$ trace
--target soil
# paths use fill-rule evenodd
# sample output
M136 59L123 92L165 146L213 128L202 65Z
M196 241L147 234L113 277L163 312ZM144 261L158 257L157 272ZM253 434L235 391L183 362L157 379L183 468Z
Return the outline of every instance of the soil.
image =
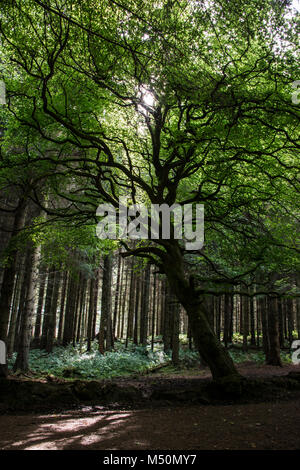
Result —
M82 449L99 450L183 450L261 450L300 450L300 366L289 365L282 368L248 363L238 367L241 374L248 379L236 387L213 383L208 369L193 371L179 371L167 376L162 370L143 376L116 379L109 381L58 381L52 377L43 381L39 380L11 378L0 386L0 399L2 403L2 414L0 418L0 450L20 449L25 450L78 450Z

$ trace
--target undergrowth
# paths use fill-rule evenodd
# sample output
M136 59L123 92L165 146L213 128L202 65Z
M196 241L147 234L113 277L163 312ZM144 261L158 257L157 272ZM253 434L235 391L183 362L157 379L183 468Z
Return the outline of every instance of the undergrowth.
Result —
M126 347L125 342L116 342L114 351L103 354L99 354L97 341L95 341L90 352L86 352L82 345L62 347L55 347L52 353L48 353L44 350L36 349L31 349L29 362L31 372L38 376L53 375L57 377L91 379L111 378L126 375L130 375L142 373L150 370L160 365L171 363L171 351L165 353L162 349L162 345L161 341L155 342L153 352L150 347L137 346L130 342ZM188 349L184 341L179 352L179 364L178 368L185 369L198 368L202 366L197 351ZM238 364L249 361L261 364L265 363L265 357L262 351L252 351L244 352L240 349L229 349L229 352L234 362ZM281 351L281 356L283 363L291 363L291 359L290 354ZM11 369L15 359L15 353L9 361L9 366Z
M85 379L108 378L124 375L143 372L169 360L169 356L160 350L153 351L140 347L126 349L120 345L112 352L107 352L102 355L97 350L97 344L95 341L90 352L80 352L80 346L55 347L52 353L49 354L42 350L38 349L31 350L29 361L30 371L38 375L47 375L51 374L55 376L68 378L81 377ZM15 359L15 354L9 361L9 367L12 367Z

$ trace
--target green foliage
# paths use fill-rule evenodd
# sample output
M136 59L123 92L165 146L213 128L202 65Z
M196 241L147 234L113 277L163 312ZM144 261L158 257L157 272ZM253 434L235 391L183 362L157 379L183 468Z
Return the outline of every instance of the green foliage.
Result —
M10 180L27 187L42 182L45 195L57 216L89 225L95 223L95 210L101 201L113 203L122 195L140 202L204 202L206 251L192 260L196 274L200 273L209 291L212 287L209 283L219 279L252 281L247 274L260 270L262 276L276 271L288 275L299 268L297 224L299 202L297 174L298 170L297 129L299 108L291 101L291 84L298 76L296 18L287 14L287 3L262 0L253 2L237 1L233 9L230 2L156 2L126 2L57 0L51 8L32 0L5 3L0 29L3 37L4 76L8 93L8 109L0 170L1 188ZM46 233L45 250L53 260L66 260L70 247L79 246L78 237L87 235L79 231L75 237L72 224L65 233L56 226L53 233ZM148 92L153 98L153 104L144 103ZM53 204L53 200L64 200L64 204Z
M124 342L116 342L114 351L105 353L103 356L97 351L98 343L94 341L91 352L81 352L80 344L75 347L70 345L66 347L55 347L52 354L47 354L44 350L36 349L31 350L29 362L31 371L39 376L51 374L57 377L65 378L100 379L104 379L133 374L142 373L160 364L167 364L171 362L171 351L165 354L162 348L162 343L156 342L153 352L149 347L137 346L131 341L126 349ZM229 349L229 353L235 363L238 364L249 361L261 364L265 363L265 354L261 351L254 351L244 352L240 349ZM185 369L201 368L201 364L198 352L194 350L187 349L184 344L179 351L180 368ZM283 363L292 363L290 353L282 351L281 358ZM15 358L15 353L9 361L9 368L13 365Z
M180 363L183 367L190 368L201 365L200 364L200 360L198 352L196 351L191 350L187 349L180 349L179 352L179 359Z
M263 352L261 351L254 351L244 352L241 350L229 350L229 353L235 363L239 364L245 362L251 361L252 362L256 362L260 364L264 364L265 362L265 356ZM283 363L292 363L291 356L288 352L281 351L280 355Z
M39 349L31 350L29 362L31 371L39 375L48 374L52 374L59 377L81 377L87 379L98 379L115 377L117 376L142 372L168 360L168 357L161 351L154 352L148 351L144 348L139 347L134 351L126 350L121 347L117 350L112 352L107 352L102 356L97 350L97 345L95 342L91 352L80 353L80 347L69 346L65 348L61 347L56 347L52 354L48 354L44 351ZM13 359L9 362L12 366Z

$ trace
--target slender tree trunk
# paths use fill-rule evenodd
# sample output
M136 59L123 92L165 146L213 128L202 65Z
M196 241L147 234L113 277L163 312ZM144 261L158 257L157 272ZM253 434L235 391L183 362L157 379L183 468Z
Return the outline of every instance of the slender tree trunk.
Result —
M122 259L119 252L118 257L117 277L116 283L115 294L113 317L112 333L114 338L115 338L116 330L116 326L118 314L118 309L120 293L120 281L121 277Z
M65 310L65 317L63 335L63 346L67 346L68 344L72 342L73 337L75 309L76 299L76 295L77 283L75 279L70 275L69 282L67 298Z
M284 346L284 331L283 318L282 303L282 299L278 299L277 305L278 311L279 332L279 339L280 347L283 348Z
M93 310L94 312L92 324L92 342L95 338L96 334L97 312L98 314L98 302L99 282L99 268L96 269L95 280L95 284L93 300L94 305Z
M223 341L226 348L228 347L229 340L230 336L230 326L231 306L231 298L230 294L226 293L224 296L224 324Z
M250 306L250 331L251 337L250 342L251 346L255 346L256 345L255 326L255 321L254 304L254 300L252 296L249 300Z
M58 335L57 337L58 343L62 343L63 332L64 320L65 302L67 286L68 278L68 273L66 270L63 275L63 282L61 291L60 304L59 327L58 325Z
M125 279L125 285L123 290L122 288L122 301L121 306L119 312L119 329L118 327L119 333L119 338L123 340L124 333L125 315L127 303L127 299L129 282L128 276L129 272L129 268L128 263L126 267L125 266L125 262L124 265L123 272ZM122 285L124 281L124 279L123 278Z
M286 301L287 310L288 330L288 340L290 345L290 347L293 341L294 320L293 303L293 302L292 298L288 298Z
M7 337L11 303L14 287L14 281L16 272L18 255L17 248L12 248L10 263L5 267L2 278L2 284L0 302L0 340L7 342ZM21 199L15 214L14 222L10 242L10 246L13 246L16 236L24 226L26 211L26 205L24 200Z
M76 336L76 343L80 343L81 345L81 341L83 334L83 330L82 328L83 324L82 319L84 315L84 307L86 292L86 282L87 282L85 278L84 279L83 277L80 291L79 308L79 313L77 325Z
M269 341L270 347L267 362L267 364L277 366L282 366L280 355L279 332L278 320L277 301L276 297L270 297L269 302L268 327L268 331Z
M80 303L82 287L83 279L83 274L80 270L79 275L79 277L77 285L77 289L75 299L74 311L74 315L72 329L72 344L74 348L76 344L76 334L79 321L79 315Z
M298 340L300 340L300 298L296 298L296 310L297 328ZM300 279L298 276L296 279L296 285L299 290L300 288Z
M149 314L149 310L150 288L150 264L147 264L146 268L145 269L145 280L143 294L143 307L142 312L143 322L143 326L141 340L142 345L145 347L147 346L148 323Z
M134 344L138 346L138 340L139 322L138 323L140 308L140 302L141 282L141 277L139 274L136 279L136 288L135 303L134 322Z
M164 351L167 353L171 348L172 336L172 319L170 301L170 289L168 285L166 283L165 290L164 317L163 338L164 347Z
M243 351L247 352L248 348L248 344L249 324L249 297L245 296L241 298L241 313L243 320Z
M218 339L219 340L220 340L221 334L221 298L219 295L215 300L216 318L216 335Z
M128 345L128 341L133 339L133 334L134 312L134 303L136 284L136 277L134 271L134 258L131 259L130 267L131 271L130 278L130 286L129 293L128 312L127 327L126 338L126 348Z
M92 278L90 279L89 300L88 318L87 329L87 351L91 351L92 333L92 329L94 313L94 306L95 286L95 280L96 279Z
M153 352L154 346L155 331L155 327L156 307L156 299L157 285L157 281L155 273L153 276L153 282L152 301L153 299L152 308L152 314L151 333L152 334L151 341L151 349Z
M173 311L173 321L172 342L172 362L176 367L179 363L179 327L180 309L180 305L178 302L174 304Z
M14 365L14 371L19 370L26 373L29 369L29 354L33 323L33 320L35 308L35 292L37 281L37 269L36 265L39 252L37 248L30 243L27 253L26 262L26 273L24 281L27 284L25 305L22 316L16 361Z
M25 282L26 272L26 264L25 266L27 254L26 252L25 255L23 266L24 267L23 271L22 282L18 307L17 317L15 327L15 333L14 340L15 350L19 349L18 348L19 339L20 335L20 328L21 320L25 306L25 303L27 291L27 282Z
M52 296L48 327L46 343L46 352L51 353L53 349L54 339L55 341L56 327L57 306L58 302L59 291L61 276L61 272L58 270L55 274L54 282L54 286Z
M49 270L48 275L46 294L45 299L44 314L43 321L42 334L40 342L40 348L42 349L46 349L48 331L50 319L51 312L51 308L52 296L54 287L55 269L53 265Z
M101 316L99 336L99 353L104 354L105 350L111 350L111 291L112 269L112 264L111 255L104 255L103 276L102 286L101 309ZM106 339L106 345L104 344Z
M270 346L269 342L268 327L267 303L267 302L266 298L260 298L258 301L259 308L260 312L262 328L263 350L266 357L266 361L268 361Z
M16 328L17 324L18 306L20 301L21 285L21 284L23 280L23 274L19 272L17 276L14 295L14 298L12 307L12 311L10 320L9 331L7 341L7 353L8 357L11 357L14 351L15 341Z
M39 291L38 304L37 308L35 325L34 334L35 345L38 346L40 338L41 330L42 316L42 312L44 303L45 281L45 276L46 272L44 267L42 265L39 272L40 283L39 284Z

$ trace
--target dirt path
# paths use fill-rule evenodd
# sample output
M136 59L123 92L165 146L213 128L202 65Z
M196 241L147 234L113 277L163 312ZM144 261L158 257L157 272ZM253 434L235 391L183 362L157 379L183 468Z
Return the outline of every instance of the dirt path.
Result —
M300 397L289 401L263 403L208 406L202 405L189 405L144 409L108 410L100 406L84 406L76 410L46 414L0 415L0 450L18 449L29 450L77 450L81 449L102 450L160 450L221 450L226 449L239 450L244 449L285 450L300 449ZM242 367L241 372L248 376L286 375L288 371L293 370L293 365L282 369L266 366L257 367L249 364ZM143 380L154 380L150 377Z
M198 450L249 449L300 449L300 400L286 403L245 405L177 407L165 409L118 411L105 411L85 407L78 411L70 411L58 415L14 416L2 416L0 420L0 450L12 449L35 450L78 450L82 449L101 450L166 449L164 450L191 449Z

